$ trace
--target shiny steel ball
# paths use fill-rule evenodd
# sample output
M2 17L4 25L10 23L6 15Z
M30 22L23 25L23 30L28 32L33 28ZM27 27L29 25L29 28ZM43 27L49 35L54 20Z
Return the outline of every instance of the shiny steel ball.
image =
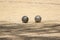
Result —
M36 17L35 15L35 22L37 23L41 22L41 18L42 20L41 16L37 15Z
M27 16L23 16L22 18L22 22L25 23L27 23L29 19Z

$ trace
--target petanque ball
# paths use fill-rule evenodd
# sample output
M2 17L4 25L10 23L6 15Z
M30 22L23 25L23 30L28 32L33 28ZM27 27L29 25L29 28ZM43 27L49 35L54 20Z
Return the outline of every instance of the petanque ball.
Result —
M42 20L41 16L37 15L36 17L35 15L35 22L37 23L41 22L41 18Z
M23 16L22 18L22 22L25 23L27 23L29 19L27 16Z

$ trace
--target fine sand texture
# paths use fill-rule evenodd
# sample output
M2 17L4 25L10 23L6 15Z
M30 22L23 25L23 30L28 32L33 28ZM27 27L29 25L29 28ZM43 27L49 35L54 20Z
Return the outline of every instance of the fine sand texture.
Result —
M0 0L0 40L60 40L60 18L59 20L60 16L60 0ZM42 22L40 23L35 23L34 18L36 15L40 15L42 18ZM23 16L28 16L29 18L29 22L27 23L22 23L21 19L22 17Z
M17 23L21 23L21 20L22 16L26 16L25 15L29 17L29 22L34 22L34 18L36 15L40 15L42 17L42 21L51 20L59 20L60 21L59 17L60 19L60 0L0 0L0 21L3 20L3 21L7 21Z
M0 23L0 40L60 40L60 23L59 23L55 21L56 22L48 21L47 21L39 23L23 23L19 24L17 23L13 23L2 21Z

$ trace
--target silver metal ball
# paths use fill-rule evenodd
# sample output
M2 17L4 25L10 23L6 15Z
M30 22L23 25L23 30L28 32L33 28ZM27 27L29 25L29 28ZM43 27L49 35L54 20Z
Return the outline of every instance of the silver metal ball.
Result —
M25 23L27 23L29 19L27 16L23 16L22 18L22 22Z
M36 17L35 15L35 22L39 23L40 21L41 23L41 18L42 20L41 16L37 15Z

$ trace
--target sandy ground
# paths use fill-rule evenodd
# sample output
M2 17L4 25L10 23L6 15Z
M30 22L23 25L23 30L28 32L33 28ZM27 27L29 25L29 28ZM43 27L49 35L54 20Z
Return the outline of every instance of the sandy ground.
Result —
M55 22L53 22L49 21L51 22L46 21L48 22L35 23L31 24L33 23L28 23L24 24L26 23L19 24L15 23L11 23L3 22L5 23L1 22L0 27L0 40L5 40L3 39L10 40L60 40L60 34L59 36L60 32L60 24Z
M60 34L59 36L60 32L60 18L59 20L60 16L60 0L0 0L0 40L60 40ZM42 22L40 23L36 23L34 22L34 18L36 15L40 15L42 18ZM25 15L29 17L29 22L25 24L24 23L23 24L21 20L22 16L24 16Z
M59 17L60 19L60 0L0 0L0 20L13 22L17 23L21 23L21 17L25 15L27 15L29 18L29 22L34 22L34 18L36 15L40 15L42 17L42 21L51 20L56 20L60 21Z

